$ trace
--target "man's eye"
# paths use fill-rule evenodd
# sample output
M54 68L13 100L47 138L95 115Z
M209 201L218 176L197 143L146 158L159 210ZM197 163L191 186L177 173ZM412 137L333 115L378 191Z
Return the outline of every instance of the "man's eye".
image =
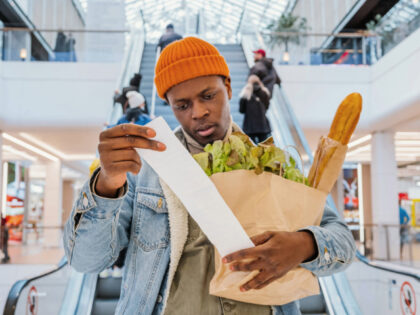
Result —
M177 110L186 110L188 108L188 104L185 103L185 104L176 105Z
M205 94L207 95L203 95L203 99L208 100L214 99L213 98L215 94Z

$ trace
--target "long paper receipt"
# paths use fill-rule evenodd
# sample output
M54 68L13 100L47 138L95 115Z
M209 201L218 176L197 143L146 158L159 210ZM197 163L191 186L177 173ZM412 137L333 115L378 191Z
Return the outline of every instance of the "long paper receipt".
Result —
M158 117L146 125L156 131L155 140L160 141L166 145L167 149L163 152L141 149L137 149L140 156L146 161L177 196L192 217L198 224L210 241L217 249L222 257L230 253L243 249L253 247L254 245L230 209L217 190L213 183L181 143L162 117Z

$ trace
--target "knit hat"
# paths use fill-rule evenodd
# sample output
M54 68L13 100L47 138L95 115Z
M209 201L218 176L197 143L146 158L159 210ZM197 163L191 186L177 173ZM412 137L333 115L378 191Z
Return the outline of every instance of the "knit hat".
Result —
M155 82L158 94L163 99L165 99L165 95L170 88L178 84L191 79L203 76L218 75L229 77L229 70L226 62L224 58L214 46L207 42L198 38L192 37L187 37L181 40L176 41L167 46L162 52L156 65L155 72Z
M145 101L144 96L138 92L134 91L131 91L127 93L126 96L128 100L129 107L132 108L140 107Z

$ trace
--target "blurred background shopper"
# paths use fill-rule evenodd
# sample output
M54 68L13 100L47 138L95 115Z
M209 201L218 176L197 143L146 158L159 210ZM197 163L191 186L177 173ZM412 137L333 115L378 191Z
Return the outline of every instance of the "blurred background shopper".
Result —
M258 76L254 75L250 75L247 83L241 92L240 97L240 112L244 114L243 131L249 136L250 136L254 143L258 143L264 141L270 134L271 130L269 122L266 116L266 112L268 109L270 101L270 92L262 83Z

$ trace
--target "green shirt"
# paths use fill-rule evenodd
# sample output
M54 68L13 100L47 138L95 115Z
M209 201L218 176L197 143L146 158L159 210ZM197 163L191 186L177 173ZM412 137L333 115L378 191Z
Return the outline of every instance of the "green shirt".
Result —
M267 306L244 303L214 296L209 294L209 285L215 271L214 266L214 248L196 222L188 215L188 222L189 232L185 247L172 283L170 290L166 308L165 315L219 315L223 314L248 315L268 315L272 314L271 307Z

